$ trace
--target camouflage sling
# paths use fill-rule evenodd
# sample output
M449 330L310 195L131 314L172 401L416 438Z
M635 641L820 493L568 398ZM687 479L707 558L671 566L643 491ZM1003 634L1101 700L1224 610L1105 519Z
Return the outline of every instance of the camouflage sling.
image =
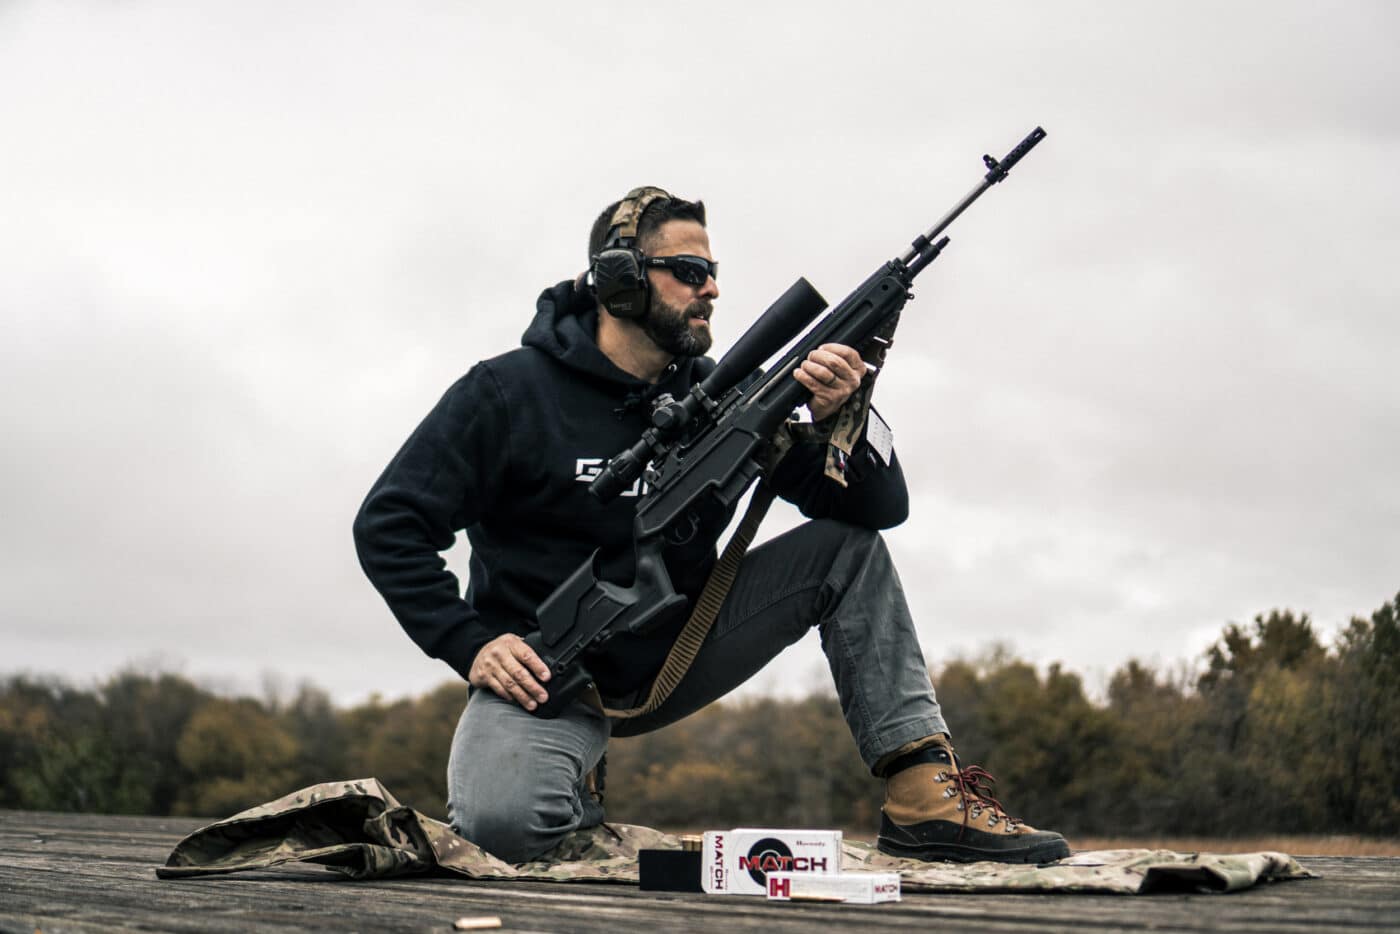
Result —
M787 421L775 433L763 468L769 472L794 444L801 442L825 443L827 447L824 471L826 476L843 486L847 486L846 471L849 459L867 424L876 380L883 369L900 316L896 313L859 352L869 368L863 376L860 385L833 415L819 423Z

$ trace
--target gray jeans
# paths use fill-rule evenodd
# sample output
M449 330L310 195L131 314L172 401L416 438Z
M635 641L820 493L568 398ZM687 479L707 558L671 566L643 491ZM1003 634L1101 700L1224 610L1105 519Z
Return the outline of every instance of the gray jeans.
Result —
M668 700L652 715L614 722L583 702L574 703L555 720L542 720L488 691L473 690L454 735L448 767L448 814L455 831L505 860L518 863L544 854L572 830L596 825L604 819L602 808L583 790L584 778L603 755L610 735L629 736L656 730L690 714L739 686L813 626L818 627L845 718L864 762L872 768L880 757L913 740L947 730L928 675L904 594L885 544L878 533L829 519L805 524L751 551L745 558L719 616L688 673ZM610 707L631 706L638 698L605 698Z

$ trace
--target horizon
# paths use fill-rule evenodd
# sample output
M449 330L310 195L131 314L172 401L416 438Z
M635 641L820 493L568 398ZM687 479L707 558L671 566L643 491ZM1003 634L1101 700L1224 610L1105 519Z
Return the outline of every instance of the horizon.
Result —
M283 706L305 689L325 695L336 709L348 709L377 703L386 705L417 700L444 687L463 682L449 671L438 681L410 691L391 694L376 691L349 697L338 696L310 678L291 679L276 670L259 671L255 682L214 673L189 673L178 659L156 656L144 659L134 659L104 673L94 673L77 680L59 673L22 669L0 669L0 682L20 677L82 691L99 692L105 684L127 675L157 679L166 675L178 677L215 696L228 699L250 698L272 706ZM1194 657L1152 660L1131 656L1110 667L1081 671L1056 658L1038 662L1021 656L1008 642L990 642L969 653L960 653L928 666L932 675L950 665L965 664L982 673L1007 664L1029 664L1041 679L1054 667L1079 679L1086 698L1099 707L1108 704L1107 688L1113 676L1135 663L1153 674L1160 682L1185 692L1194 691L1207 666L1209 649L1223 644L1221 638L1229 627L1238 626L1251 633L1255 623L1271 614L1290 614L1309 623L1323 651L1333 652L1344 629L1353 621L1369 620L1372 613L1388 604L1400 607L1400 591L1370 611L1353 614L1344 622L1331 627L1320 626L1317 619L1305 611L1286 607L1271 607L1245 619L1222 621L1219 637ZM803 683L789 685L777 690L745 690L753 681L712 702L716 704L745 704L763 700L798 701L816 697L836 699L835 689L825 671L809 670ZM779 665L777 659L755 677L755 681Z

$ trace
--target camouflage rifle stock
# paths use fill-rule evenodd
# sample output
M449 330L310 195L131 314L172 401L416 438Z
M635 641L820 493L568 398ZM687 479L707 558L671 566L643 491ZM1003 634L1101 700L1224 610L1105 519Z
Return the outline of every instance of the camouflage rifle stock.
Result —
M708 500L729 511L763 472L763 452L776 431L811 394L790 375L813 349L830 342L868 351L888 340L916 277L949 243L940 233L991 186L1003 180L1012 167L1047 134L1038 126L1001 161L983 156L987 171L982 181L930 229L916 238L905 253L881 266L794 344L764 375L740 389L741 382L775 354L826 308L826 302L803 277L774 303L719 362L713 372L681 399L660 396L652 413L652 425L633 446L610 459L589 490L607 503L645 472L648 489L639 502L634 523L636 573L630 586L598 579L596 552L537 608L538 629L525 640L551 670L547 701L531 712L545 719L557 716L593 679L582 663L584 652L623 632L644 633L684 614L689 601L675 591L663 561L667 530L696 522L697 505Z

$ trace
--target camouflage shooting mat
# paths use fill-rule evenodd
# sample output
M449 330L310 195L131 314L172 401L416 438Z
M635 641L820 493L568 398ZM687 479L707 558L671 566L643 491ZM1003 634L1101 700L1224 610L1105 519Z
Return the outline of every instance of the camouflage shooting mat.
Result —
M321 864L356 880L445 872L476 879L561 882L574 881L637 883L637 854L640 849L680 849L678 838L646 827L612 823L576 832L540 860L512 866L451 831L449 826L400 804L375 778L314 785L197 830L178 843L156 875L168 879L265 869L289 863ZM904 891L955 892L1058 892L1138 894L1162 891L1231 892L1262 882L1310 877L1291 856L1274 852L1223 855L1180 853L1156 850L1083 851L1055 863L1040 865L930 863L881 855L869 843L845 842L842 869L899 871Z

